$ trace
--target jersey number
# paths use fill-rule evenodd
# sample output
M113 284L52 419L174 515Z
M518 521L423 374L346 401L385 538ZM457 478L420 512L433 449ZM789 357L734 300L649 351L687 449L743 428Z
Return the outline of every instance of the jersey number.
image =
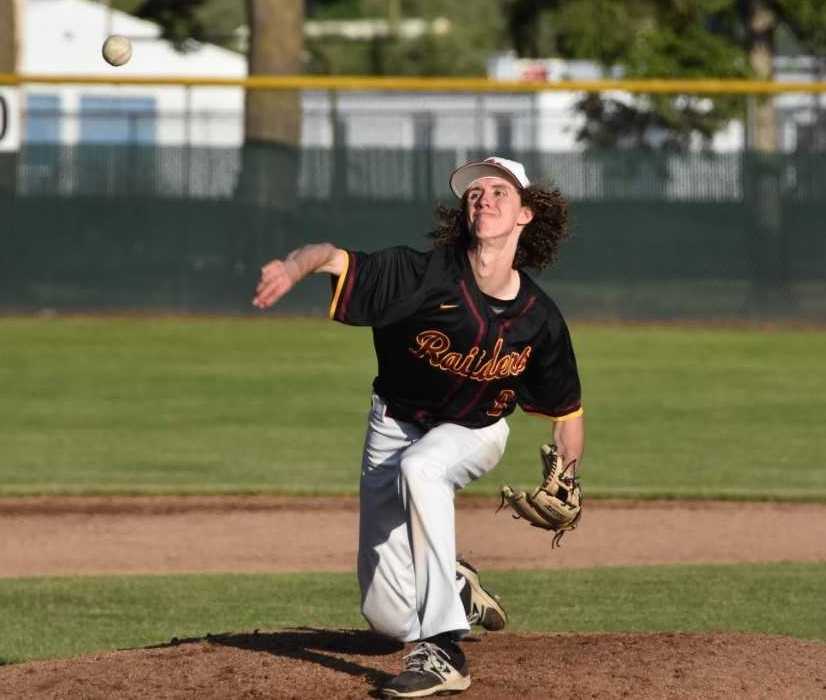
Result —
M494 417L499 417L512 404L515 398L515 392L510 389L503 389L493 402L493 404L487 412L487 415Z

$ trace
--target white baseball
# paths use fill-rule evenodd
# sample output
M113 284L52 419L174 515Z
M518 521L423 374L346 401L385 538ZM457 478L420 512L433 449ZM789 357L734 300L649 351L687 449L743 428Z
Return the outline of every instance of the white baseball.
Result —
M118 35L112 35L107 38L104 43L102 49L102 54L105 60L110 64L114 66L121 66L127 63L130 59L132 55L132 46L130 40L126 37Z

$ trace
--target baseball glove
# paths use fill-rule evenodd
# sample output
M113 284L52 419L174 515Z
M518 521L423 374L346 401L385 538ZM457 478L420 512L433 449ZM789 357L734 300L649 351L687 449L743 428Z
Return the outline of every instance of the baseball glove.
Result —
M565 466L554 445L545 444L539 449L543 467L543 483L530 494L523 491L516 491L508 485L501 486L501 502L497 512L508 504L515 512L512 517L525 519L533 526L554 532L552 548L558 546L565 533L576 528L581 515L582 491L575 471L576 461Z

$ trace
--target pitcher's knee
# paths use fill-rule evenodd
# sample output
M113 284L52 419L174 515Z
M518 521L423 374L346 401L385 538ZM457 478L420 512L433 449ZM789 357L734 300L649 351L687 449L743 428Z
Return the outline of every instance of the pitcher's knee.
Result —
M362 614L374 631L400 641L407 641L418 638L418 631L416 627L419 619L414 610L406 611L400 609L392 610L376 605L371 605L368 600L362 606Z
M435 480L435 474L434 465L427 460L415 455L413 455L403 459L401 463L401 471L402 479L409 485L413 487L417 485L429 483Z

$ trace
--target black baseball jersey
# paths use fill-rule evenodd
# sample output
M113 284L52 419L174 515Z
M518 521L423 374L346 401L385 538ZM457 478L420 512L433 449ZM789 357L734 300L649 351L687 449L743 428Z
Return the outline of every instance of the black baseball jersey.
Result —
M425 253L401 246L368 253L348 251L348 266L344 274L334 278L330 318L347 324L372 326L378 367L373 390L387 402L389 416L429 427L446 421L472 427L484 427L513 412L518 403L524 410L562 419L581 414L580 382L568 329L555 303L521 270L518 296L495 311L477 285L465 250L454 246L442 246Z

